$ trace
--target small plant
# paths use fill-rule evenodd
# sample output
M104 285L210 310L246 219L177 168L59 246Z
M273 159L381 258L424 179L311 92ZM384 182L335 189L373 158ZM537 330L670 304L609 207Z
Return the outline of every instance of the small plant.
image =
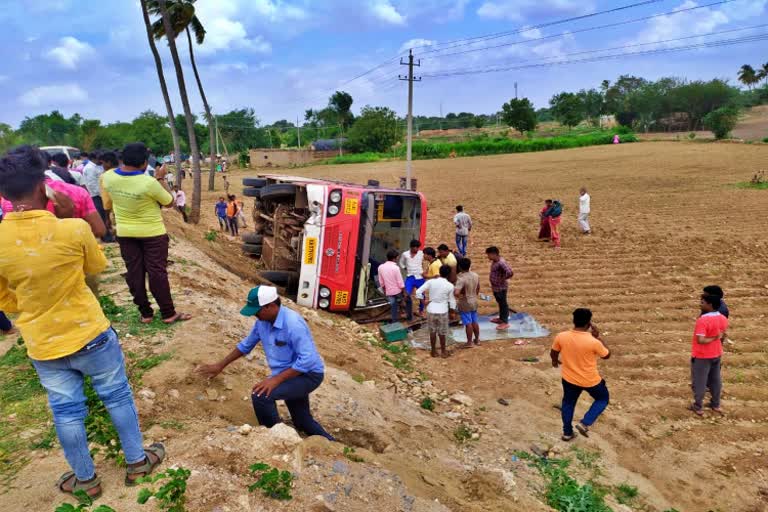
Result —
M755 185L759 185L765 183L766 183L765 171L764 170L760 170L754 174L750 181L751 184Z
M453 433L455 439L459 444L463 444L472 438L472 432L467 425L463 424L457 426Z
M352 376L352 379L359 384L362 384L365 380L365 375L363 374L357 374Z
M106 505L100 505L94 509L89 508L93 505L93 500L85 491L79 490L73 493L74 497L80 502L77 506L67 503L59 505L55 510L55 512L115 512L114 509Z
M364 459L356 454L355 448L345 446L343 451L343 455L349 460L353 462L364 462Z
M572 451L573 451L577 459L581 464L586 469L594 471L599 470L599 465L600 453L596 451L590 451L577 447L573 447Z
M703 119L705 127L713 133L718 140L726 138L735 127L738 121L738 109L731 107L722 107L707 114Z
M218 236L218 232L214 230L209 230L209 231L205 233L205 239L210 242L214 242L217 240Z
M637 487L632 486L626 483L623 483L615 488L614 494L620 504L628 505L632 503L639 493Z
M248 486L249 492L253 492L259 488L265 496L276 500L287 501L293 499L290 492L294 476L288 471L281 471L264 463L257 463L250 466L250 471L259 478L256 482Z
M768 137L764 138L762 140L763 143L768 143Z
M162 480L166 480L163 485L156 489L152 488L144 488L139 492L137 500L139 504L146 504L151 497L155 497L159 509L164 512L185 512L185 506L187 485L187 481L191 474L190 470L181 467L177 469L169 469L161 473L151 476L140 478L136 481L141 484L145 483L154 484Z
M694 140L696 137L696 133L694 132L690 132L688 135L688 139L690 140Z
M420 405L422 409L428 410L430 411L434 411L435 407L434 401L429 397L426 397L421 401Z

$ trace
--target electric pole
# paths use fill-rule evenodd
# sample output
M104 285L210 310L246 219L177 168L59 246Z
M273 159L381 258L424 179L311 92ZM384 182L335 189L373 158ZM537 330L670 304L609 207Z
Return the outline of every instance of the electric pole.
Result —
M412 173L411 166L412 160L413 115L413 81L421 81L420 77L414 77L413 70L414 66L420 66L420 61L414 62L413 52L411 48L409 52L409 56L407 64L401 59L400 65L407 65L409 70L407 78L399 75L399 80L408 81L408 104L407 127L407 146L406 169L406 189L411 191L412 187L411 177Z
M518 83L516 82L514 82L515 95L515 99L518 99Z
M301 140L300 127L299 118L297 115L297 132L298 144L298 148L301 148Z

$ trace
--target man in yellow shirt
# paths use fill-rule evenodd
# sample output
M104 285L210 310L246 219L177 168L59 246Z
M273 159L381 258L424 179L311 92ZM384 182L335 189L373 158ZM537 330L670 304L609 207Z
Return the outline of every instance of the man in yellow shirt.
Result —
M562 384L564 392L561 409L563 428L562 440L569 441L574 438L572 422L577 402L582 392L586 391L594 401L582 420L576 425L576 429L587 438L589 429L609 404L609 393L606 383L598 373L597 358L608 359L611 354L604 342L600 338L599 330L591 323L592 313L589 309L579 308L573 311L574 329L557 334L553 343L550 354L553 367L557 368L562 363Z
M143 143L133 143L125 146L122 153L123 166L104 175L103 186L110 198L116 219L118 241L127 272L126 281L144 323L152 322L154 315L146 290L146 280L148 275L150 290L159 308L164 323L190 320L191 315L176 312L171 292L167 271L169 240L161 212L161 207L173 207L174 198L165 182L166 169L165 165L156 171L154 177L146 174L148 151Z
M68 494L80 490L95 498L101 494L101 485L89 453L84 421L87 415L86 400L83 390L84 377L89 376L96 391L109 411L119 436L128 467L125 483L133 483L136 478L149 474L164 458L164 448L158 444L144 450L135 405L125 371L124 358L117 336L85 282L85 274L95 274L103 271L108 263L87 223L80 219L58 219L46 209L45 163L36 149L28 146L14 151L0 159L0 194L11 201L13 208L0 225L0 310L19 314L17 324L26 344L28 354L48 395L57 435L72 471L65 473L58 482L59 489Z
M450 267L451 271L450 275L448 279L452 284L456 283L458 272L457 265L458 267L458 262L454 254L450 251L449 247L445 244L441 244L437 249L438 255L442 265L446 265Z
M428 264L427 271L424 275L424 279L432 279L436 278L440 276L440 269L443 264L437 257L437 254L434 248L428 247L423 250L424 258Z

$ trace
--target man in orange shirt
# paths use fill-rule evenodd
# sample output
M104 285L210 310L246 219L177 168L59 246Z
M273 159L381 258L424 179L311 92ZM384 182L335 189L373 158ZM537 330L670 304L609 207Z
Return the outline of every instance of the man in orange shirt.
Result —
M725 338L729 320L719 312L721 305L721 299L717 296L704 293L701 297L700 307L701 315L696 322L692 341L691 364L691 374L694 402L690 408L696 415L703 416L703 402L707 389L711 391L711 401L709 405L713 412L721 414L720 401L722 389L721 366L721 360L723 353L723 347L722 343Z
M592 313L589 309L579 308L573 311L574 329L560 333L556 336L550 352L553 367L557 368L562 363L562 384L564 392L561 409L563 425L562 441L570 441L575 437L572 424L575 408L581 394L584 390L595 400L581 421L576 425L576 429L587 438L589 430L608 405L609 401L609 392L605 382L597 371L597 357L608 359L611 353L599 336L599 330L591 323Z

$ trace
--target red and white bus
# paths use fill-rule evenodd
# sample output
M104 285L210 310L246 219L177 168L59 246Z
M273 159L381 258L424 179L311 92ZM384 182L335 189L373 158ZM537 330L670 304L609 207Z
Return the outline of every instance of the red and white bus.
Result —
M257 178L244 178L244 195L254 197L255 232L243 234L243 250L247 253L260 257L265 269L260 276L284 288L300 305L338 312L374 311L387 304L386 299L378 288L377 274L378 266L386 261L386 254L392 247L400 251L408 250L410 241L416 239L423 242L426 234L427 206L424 196L416 191L381 188L376 181L365 185L282 175L262 175Z

